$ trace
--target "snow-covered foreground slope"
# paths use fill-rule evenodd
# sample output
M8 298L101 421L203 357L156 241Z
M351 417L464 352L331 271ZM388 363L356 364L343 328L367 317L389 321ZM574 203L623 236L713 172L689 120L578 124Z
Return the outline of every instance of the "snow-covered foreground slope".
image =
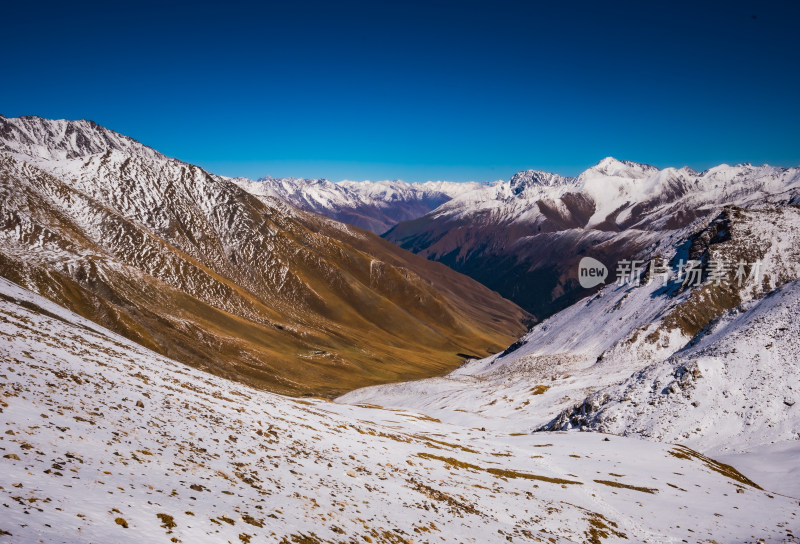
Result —
M410 183L399 180L369 181L344 181L336 183L325 179L279 178L265 177L257 180L245 178L230 178L238 185L255 196L279 198L301 209L312 212L380 234L402 221L412 220L422 216L455 197L482 188L482 184L475 182L430 181L422 183Z
M0 508L0 538L12 542L481 542L711 542L779 542L800 529L798 500L761 490L739 473L682 447L596 433L552 433L521 436L452 425L409 412L333 404L322 400L296 400L256 390L193 370L143 348L0 278Z

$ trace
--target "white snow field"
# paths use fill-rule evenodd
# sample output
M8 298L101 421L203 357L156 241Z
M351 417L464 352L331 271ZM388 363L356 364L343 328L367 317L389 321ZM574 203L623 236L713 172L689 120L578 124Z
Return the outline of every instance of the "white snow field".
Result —
M800 365L797 360L800 349L800 284L799 280L779 288L764 299L751 301L720 319L693 344L668 359L649 366L619 384L599 391L586 400L591 409L581 423L596 430L618 434L643 436L666 442L680 442L718 458L745 462L749 474L772 487L800 497L800 414L795 405L800 403ZM562 426L570 427L569 417L564 417Z
M0 525L3 542L395 542L744 542L782 542L800 529L799 501L759 487L734 470L681 446L597 433L552 432L522 435L455 425L407 411L337 404L317 399L295 399L259 391L203 373L157 355L5 280L0 278Z
M676 325L682 315L692 316L721 298L708 281L692 289L664 288L660 279L638 286L610 284L534 327L512 351L469 362L445 377L359 389L336 399L344 403L369 403L397 409L415 409L450 423L524 433L540 430L593 430L669 443L680 443L747 469L746 474L789 496L800 497L800 327L796 322L800 304L800 212L795 206L760 210L738 210L730 227L732 239L709 246L709 259L732 259L748 252L762 261L762 275L725 294L738 296L736 307L720 316L696 337ZM677 233L660 235L645 258L661 255L669 259L685 259L690 239L710 221L697 222Z

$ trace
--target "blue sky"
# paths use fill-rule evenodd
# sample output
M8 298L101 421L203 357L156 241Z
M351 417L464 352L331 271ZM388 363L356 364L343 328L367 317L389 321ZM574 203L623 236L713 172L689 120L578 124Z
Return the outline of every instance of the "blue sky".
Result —
M332 179L481 180L506 179L517 170L535 168L573 175L608 155L666 167L688 165L700 170L718 163L754 162L789 166L800 165L800 3L796 2L501 2L427 0L423 2L266 2L256 6L234 0L217 3L67 3L15 2L4 7L4 59L0 84L0 112L6 116L31 115L59 118L86 118L133 137L170 155L225 175L323 177Z

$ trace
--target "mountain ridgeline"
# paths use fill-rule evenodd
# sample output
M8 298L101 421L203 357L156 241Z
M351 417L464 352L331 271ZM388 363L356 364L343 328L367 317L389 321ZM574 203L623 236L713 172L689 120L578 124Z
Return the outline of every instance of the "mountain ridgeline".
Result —
M228 378L282 393L331 396L365 385L440 374L459 365L465 356L484 356L504 347L525 331L529 314L468 277L404 250L372 234L293 207L275 198L253 196L231 181L166 156L138 142L88 121L54 121L36 117L0 118L0 274L159 353Z
M344 181L336 183L323 179L281 178L265 177L255 181L245 178L230 178L246 191L260 197L274 197L285 201L303 210L317 213L338 221L353 225L378 234L382 234L398 223L423 216L456 196L483 187L477 182L465 182L430 181L423 183L409 183L398 180L390 181Z
M477 280L515 302L542 320L565 308L590 293L578 285L577 266L583 256L592 256L610 268L609 281L614 281L615 264L659 243L664 233L675 233L699 219L716 215L727 205L747 207L775 204L800 204L800 169L750 165L720 166L698 173L688 168L660 170L651 166L607 158L573 179L533 170L518 173L509 181L488 186L457 196L421 218L400 223L384 234L385 238L424 257L443 263Z

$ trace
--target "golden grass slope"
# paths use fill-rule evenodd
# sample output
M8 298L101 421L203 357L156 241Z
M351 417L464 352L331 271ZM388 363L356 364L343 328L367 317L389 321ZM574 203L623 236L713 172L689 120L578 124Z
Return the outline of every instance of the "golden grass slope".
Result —
M330 397L367 385L439 375L461 364L464 355L484 356L503 348L524 332L528 315L520 308L467 277L401 249L372 234L291 207L280 201L261 200L200 168L163 157L140 156L114 149L58 164L6 153L0 154L0 274L159 353L225 377L281 393Z

